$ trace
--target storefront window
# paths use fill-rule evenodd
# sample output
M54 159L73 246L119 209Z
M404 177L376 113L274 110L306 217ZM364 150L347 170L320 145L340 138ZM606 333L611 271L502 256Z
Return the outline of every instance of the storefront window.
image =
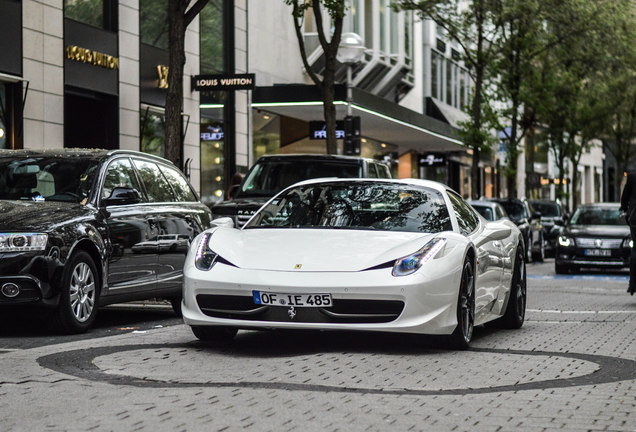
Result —
M224 30L223 21L223 0L211 0L203 9L200 14L200 50L201 54L200 59L200 72L203 74L209 74L222 73L225 69L223 50L223 34Z
M225 136L223 116L223 108L221 104L219 107L211 108L201 108L201 115L200 136L201 168L201 200L208 204L220 201L225 198L225 186L226 184L224 164Z
M434 51L431 51L431 96L434 98L439 98L438 90L439 88L438 81L439 83L439 76L438 72L439 68L439 59L440 57L438 53Z
M167 0L139 0L139 7L140 41L145 44L164 49L168 49L168 35L169 25L167 13Z
M453 85L454 84L453 75L454 64L449 60L446 61L446 79L445 83L446 91L446 98L445 102L449 105L452 105Z
M163 157L165 156L165 116L160 108L144 107L140 110L141 144L141 151L147 153Z
M9 122L7 118L8 111L7 108L7 104L6 89L4 84L0 83L0 149L5 149L9 148L7 139L9 131L8 130L8 126Z
M117 2L114 0L64 0L64 17L106 30L117 31Z
M253 146L254 160L265 154L276 154L280 152L280 116L265 111L257 110L253 110L253 128L254 134L253 141L254 145Z

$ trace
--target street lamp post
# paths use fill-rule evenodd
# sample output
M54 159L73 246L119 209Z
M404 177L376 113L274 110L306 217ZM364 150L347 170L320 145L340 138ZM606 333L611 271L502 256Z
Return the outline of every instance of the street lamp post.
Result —
M365 52L365 47L360 36L355 33L343 33L337 54L337 60L341 63L345 64L347 68L346 80L347 98L347 110L344 125L345 125L344 154L360 154L360 136L359 117L356 122L352 116L352 72L353 66L362 60ZM357 128L353 125L357 123Z

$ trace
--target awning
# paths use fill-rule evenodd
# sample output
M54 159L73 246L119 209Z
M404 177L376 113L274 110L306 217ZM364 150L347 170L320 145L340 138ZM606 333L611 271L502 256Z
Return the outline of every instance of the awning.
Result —
M416 112L384 99L355 88L353 89L352 115L361 117L361 135L382 142L398 145L401 153L411 150L422 152L436 151L443 152L465 150L456 129L445 123L428 116ZM252 108L259 108L276 114L307 121L324 120L322 100L318 88L312 85L276 85L271 87L255 87L252 96ZM335 100L337 119L344 119L347 109L345 85L336 85Z

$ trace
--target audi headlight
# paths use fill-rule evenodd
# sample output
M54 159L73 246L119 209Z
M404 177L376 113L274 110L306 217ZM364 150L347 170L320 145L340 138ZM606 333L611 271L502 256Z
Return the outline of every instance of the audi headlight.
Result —
M404 276L412 274L416 271L425 263L434 257L442 248L446 243L447 239L437 238L430 241L423 247L413 254L396 260L392 272L392 276Z
M623 247L626 248L633 248L633 240L628 238L623 241Z
M47 234L39 233L0 233L0 252L12 252L35 251L41 251L45 249L47 244L48 236Z
M559 236L558 241L560 246L567 247L573 246L576 244L575 243L574 239L566 236Z
M207 271L211 269L217 260L218 256L209 246L210 239L213 234L207 233L202 236L197 248L194 261L195 261L195 267L200 270Z

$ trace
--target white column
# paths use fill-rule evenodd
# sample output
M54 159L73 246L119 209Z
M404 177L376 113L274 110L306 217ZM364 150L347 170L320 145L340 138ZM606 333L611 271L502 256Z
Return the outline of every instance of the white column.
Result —
M119 26L118 34L119 40L119 127L120 134L119 139L119 148L129 150L140 150L140 97L139 93L140 75L139 30L139 6L137 1L121 1L118 8Z
M23 22L23 77L30 83L24 110L24 148L64 148L64 51L63 0L51 0L44 2L33 0L26 0L22 2Z
M187 124L187 128L184 139L184 163L191 158L190 171L190 182L198 193L200 190L200 92L191 90L191 77L198 74L200 69L199 58L200 53L199 46L199 18L198 16L191 23L186 30L185 45L185 51L186 61L184 71L183 83L184 95L183 106L184 120Z
M247 168L253 163L252 158L252 140L251 91L244 90L236 92L235 130L236 158L236 164L238 169ZM248 48L247 25L247 4L246 0L236 0L234 13L235 17L235 73L248 73Z

